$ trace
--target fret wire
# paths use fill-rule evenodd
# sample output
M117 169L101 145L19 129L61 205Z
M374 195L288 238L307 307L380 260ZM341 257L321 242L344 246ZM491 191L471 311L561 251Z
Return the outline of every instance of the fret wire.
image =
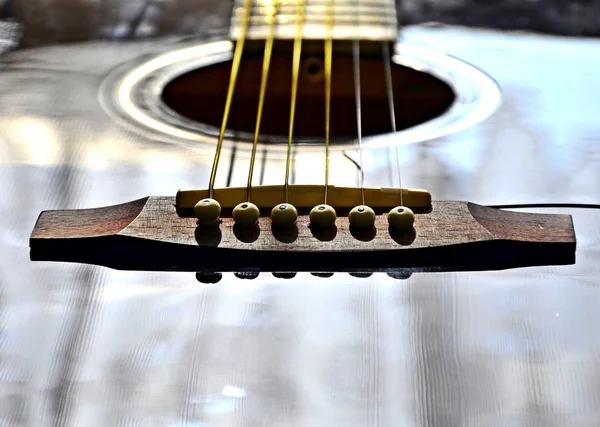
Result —
M329 8L327 16L328 26L327 25L328 32L325 41L325 117L325 180L324 203L327 204L329 180L329 165L330 161L329 156L330 134L331 87L332 62L333 48L333 29L334 25L333 4L333 0L329 0Z
M243 50L245 40L249 22L252 0L245 0L245 8L246 12L240 28L241 36L238 40L235 48L230 77L229 85L223 117L222 124L220 131L209 183L209 197L214 199L214 186L223 143L234 92L241 61Z
M388 16L390 15L366 15L360 18L360 22L363 24L379 25L386 26L396 26L396 20ZM356 19L350 16L345 15L335 16L336 23L336 27L343 26L350 26L355 27ZM269 19L262 16L251 16L249 22L252 28L257 27L268 27ZM307 14L303 21L308 24L328 26L327 18L325 19L321 16L309 16ZM280 21L279 24L284 25L293 26L296 17L280 15L276 18ZM237 26L239 20L238 18L234 18L232 23Z
M354 27L348 26L337 26L334 31L334 39L350 41L358 38L358 40L379 42L386 41L391 43L395 41L397 37L397 32L396 28L388 27L384 28L375 26L372 26L372 31L367 33L366 27L362 30L365 32L357 37ZM306 24L305 27L304 40L321 40L325 39L327 31L321 24L317 26ZM295 26L288 27L278 26L276 33L276 39L293 41L295 37ZM265 40L269 29L259 28L254 28L246 37L247 40ZM231 35L231 39L236 40L237 34L234 30Z
M372 7L370 8L361 8L361 16L379 16L388 17L392 11L396 11L392 8L388 7ZM354 11L354 6L338 6L334 12L335 17L344 16L352 16L356 21L356 17ZM305 15L308 17L315 15L321 16L328 11L326 6L314 6L305 8ZM280 9L279 17L287 17L292 18L298 16L298 8L290 6L289 7ZM266 11L268 11L268 7L258 6L253 9L252 17L257 17L266 16ZM237 12L234 16L239 16Z
M391 61L389 47L387 43L382 43L382 51L384 59L384 64L385 76L388 98L390 118L393 133L397 132L395 109L394 101L392 76L391 69ZM399 189L400 195L400 205L403 206L403 200L402 181L399 150L398 144L396 144L395 149Z
M365 41L380 42L385 41L390 43L395 41L397 37L397 30L390 28L384 30L378 28L369 33L365 33L358 37L361 41ZM355 30L349 27L337 27L334 33L334 40L340 40L351 41L357 38ZM306 25L306 30L304 40L309 40L320 41L324 39L325 31L320 27L316 28ZM284 28L278 27L276 39L289 41L293 43L295 30L291 28ZM259 41L266 39L266 31L255 31L247 36L247 40L254 40ZM235 32L232 38L235 39Z
M262 74L257 115L250 166L247 187L247 199L249 203L251 200L251 191L253 175L260 129L268 79L273 48L275 36L275 28L277 12L277 0L272 0L271 19L269 29L269 33L265 43Z
M285 200L287 204L289 201L289 184L291 161L292 146L294 126L299 74L301 56L304 16L304 8L305 0L299 0L299 12L297 20L297 30L294 43L293 56L292 82L289 131L286 164L285 187Z
M395 7L395 0L375 0L365 1L361 0L361 8L364 6L370 7L371 6L380 6ZM304 0L303 2L306 8L317 6L329 6L331 0ZM302 0L280 0L279 3L280 7L297 7ZM334 8L345 5L352 5L356 3L356 0L335 0L333 3ZM244 7L245 0L234 0L234 8L239 8ZM253 0L252 5L257 6L263 4L263 0Z
M381 26L373 24L369 26L365 25L362 30L363 32L357 37L355 27L348 25L339 25L334 28L334 39L351 41L356 38L363 40L370 40L378 42L384 41L393 42L397 39L397 27L390 25ZM307 22L305 26L304 40L323 40L328 32L326 26L321 24L311 24ZM276 38L283 40L294 40L295 34L295 25L282 24L278 26L276 33ZM268 30L263 26L256 26L247 34L246 38L250 40L265 40ZM238 36L237 30L232 29L231 38L235 40Z

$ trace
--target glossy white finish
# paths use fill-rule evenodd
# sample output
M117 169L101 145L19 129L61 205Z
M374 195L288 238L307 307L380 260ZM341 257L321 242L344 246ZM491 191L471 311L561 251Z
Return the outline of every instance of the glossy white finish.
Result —
M178 189L206 184L214 145L165 144L127 129L105 113L96 98L101 80L119 64L169 46L170 40L145 42L80 44L11 53L0 76L0 301L0 368L1 424L9 426L377 426L594 426L600 418L600 336L597 332L600 321L600 215L594 211L573 211L578 240L577 265L478 273L416 274L406 281L378 275L361 280L342 273L325 280L304 273L287 282L266 274L250 282L226 274L218 285L202 285L190 274L118 272L102 268L29 262L27 239L40 210L110 205L153 194L174 194ZM483 68L497 80L504 91L504 103L495 115L471 129L433 141L400 147L405 185L429 188L436 199L465 199L480 203L563 202L600 202L598 99L599 41L455 29L412 28L404 34L410 43L431 45ZM365 150L367 185L394 185L396 165L387 148ZM318 153L300 153L295 182L310 183L322 178ZM332 162L336 183L355 185L359 176L354 166L340 154ZM264 172L264 183L280 183L283 178L281 158L268 159ZM247 177L247 158L237 152L231 184L243 185ZM223 168L218 185L227 183L227 168Z

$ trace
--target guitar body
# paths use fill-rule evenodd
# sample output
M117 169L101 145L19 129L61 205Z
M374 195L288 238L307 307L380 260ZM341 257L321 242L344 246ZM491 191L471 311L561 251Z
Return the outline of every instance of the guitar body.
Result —
M6 418L18 426L25 417L30 425L340 425L355 426L378 425L594 425L598 420L600 325L600 210L575 208L529 209L525 212L571 215L577 241L575 262L570 265L517 268L500 271L415 273L411 275L358 272L311 275L309 266L287 276L224 273L218 284L199 283L193 273L120 271L94 265L31 262L28 239L41 210L82 209L116 205L150 196L174 196L179 189L205 186L210 176L215 142L183 143L142 131L107 108L104 89L111 77L124 66L184 46L222 40L214 36L200 40L169 38L108 42L93 41L19 50L4 54L0 85L0 183L4 189L0 205L0 281L4 306L2 357L6 393L19 404L9 405ZM492 117L454 133L399 147L404 185L428 189L436 200L466 201L480 205L600 203L599 97L596 76L600 41L455 28L415 26L403 30L403 44L433 48L471 64L489 74L501 88L503 101ZM394 134L380 136L364 153L365 184L375 186L395 185ZM217 182L223 186L245 186L251 143L227 145ZM259 151L257 179L264 185L280 183L286 168L280 148L265 146ZM333 146L332 157L337 185L357 185L356 149ZM316 184L314 165L323 160L322 150L300 146L296 154L294 182Z

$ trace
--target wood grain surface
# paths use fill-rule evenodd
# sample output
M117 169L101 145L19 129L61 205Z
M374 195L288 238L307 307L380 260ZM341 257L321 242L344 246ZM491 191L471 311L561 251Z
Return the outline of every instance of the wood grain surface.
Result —
M572 214L577 241L576 264L489 272L417 273L401 281L380 272L364 279L339 272L326 279L303 272L286 281L267 273L247 281L227 272L218 284L199 284L192 273L120 271L88 265L29 261L29 236L41 211L107 206L207 184L214 145L185 146L147 138L113 120L98 101L99 86L109 72L124 62L177 46L177 37L127 42L89 42L16 51L4 56L0 76L0 290L1 424L9 426L335 426L595 426L600 418L600 309L600 213L590 209L535 209L537 213ZM502 87L504 101L499 111L487 121L456 135L400 148L403 184L429 189L436 200L467 200L480 205L530 203L600 203L599 99L597 95L600 41L452 28L411 27L403 33L403 41L439 49L476 65L491 75ZM365 151L366 185L397 185L393 150L384 148ZM247 150L240 146L235 156L227 150L217 185L226 185L232 163L231 185L244 185L247 178ZM319 152L299 155L296 182L315 183L321 176ZM357 186L359 171L341 152L334 152L332 181ZM280 184L283 178L281 161L260 153L256 181ZM212 23L210 8L199 14ZM49 27L57 29L62 21L56 17Z
M180 217L175 210L175 197L150 197L117 206L86 210L50 211L42 213L33 231L30 242L32 260L45 261L85 262L125 269L149 270L232 271L379 271L403 268L454 268L476 270L574 263L576 241L571 217L567 215L548 215L502 211L465 202L434 202L430 212L417 213L414 228L408 232L389 229L386 215L378 215L373 230L359 230L351 228L347 216L339 216L334 228L322 229L311 227L308 215L300 215L295 227L283 229L272 228L269 216L261 217L257 226L249 228L236 226L231 216L225 216L218 227L198 227L195 217Z

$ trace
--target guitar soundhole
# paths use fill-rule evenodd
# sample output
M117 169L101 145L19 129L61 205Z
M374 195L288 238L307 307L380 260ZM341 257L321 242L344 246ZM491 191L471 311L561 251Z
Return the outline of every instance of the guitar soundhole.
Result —
M158 141L183 144L214 143L219 134L231 69L231 42L220 41L168 51L144 61L136 58L114 70L103 83L99 94L102 106L122 124ZM394 138L374 138L364 141L373 146L414 143L442 137L471 127L492 115L501 103L501 93L497 84L487 74L468 64L437 51L405 44L394 55L391 69L398 136ZM306 48L307 53L301 60L293 142L298 145L320 145L323 141L325 122L325 66L322 53ZM271 151L285 152L289 130L292 70L292 55L284 49L274 55L269 77L260 136L260 144L269 145ZM336 51L332 65L331 140L334 147L341 149L355 145L357 132L352 51ZM263 59L259 48L256 54L247 53L242 61L226 135L225 145L253 142ZM362 132L364 136L386 135L392 132L384 64L381 57L369 50L361 60Z
M162 94L162 101L171 109L185 118L215 128L220 128L232 62L226 61L200 68L174 78L165 85ZM443 81L429 74L395 64L392 69L397 128L402 130L430 121L446 112L457 98L453 89ZM301 62L294 135L299 138L318 139L323 137L325 125L324 78L324 66L322 60L315 56L305 56ZM362 118L363 135L368 136L390 133L392 129L385 79L384 64L381 57L366 57L361 60ZM281 141L288 136L291 94L292 62L290 55L277 55L272 60L260 134L276 137ZM333 64L331 121L331 136L342 143L356 137L356 120L353 66L351 55L334 56ZM250 134L254 133L263 60L259 55L244 58L239 75L228 125L229 130Z

